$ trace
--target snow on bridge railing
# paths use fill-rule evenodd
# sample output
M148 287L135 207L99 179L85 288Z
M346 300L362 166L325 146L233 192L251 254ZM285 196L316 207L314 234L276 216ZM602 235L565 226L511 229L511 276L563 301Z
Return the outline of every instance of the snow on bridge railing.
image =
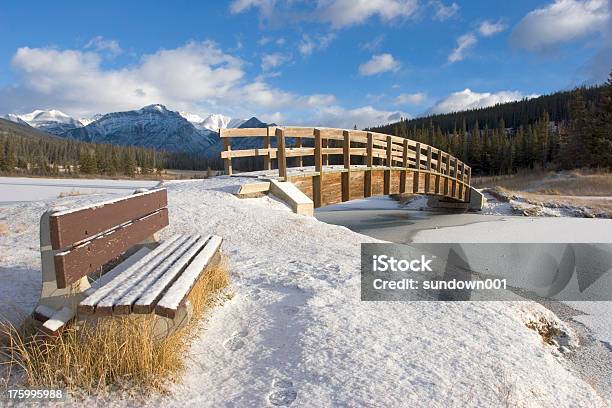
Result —
M220 129L219 134L224 143L224 149L221 153L221 157L224 161L225 171L229 175L233 174L232 158L263 157L263 170L273 170L273 160L277 160L278 177L287 180L287 158L296 158L294 167L303 167L303 157L314 157L315 173L322 174L325 166L329 164L329 156L342 156L342 164L345 170L350 171L355 161L351 157L360 157L362 162L361 171L369 168L386 169L412 170L417 173L427 173L444 177L444 189L448 188L448 180L453 181L452 188L458 185L460 190L469 189L471 178L471 167L450 154L426 144L395 136L375 132L330 128L294 127L280 127ZM232 150L231 138L263 138L263 146L259 148ZM428 176L425 180L425 192L429 191L430 180ZM439 190L439 178L435 178L435 192ZM314 143L303 144L303 139L314 139ZM294 141L291 146L286 145L288 140ZM271 143L275 138L276 146Z

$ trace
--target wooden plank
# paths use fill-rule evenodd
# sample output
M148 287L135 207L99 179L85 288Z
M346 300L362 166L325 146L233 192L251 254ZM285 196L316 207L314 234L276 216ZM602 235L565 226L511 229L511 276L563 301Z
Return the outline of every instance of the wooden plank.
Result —
M400 177L400 193L405 193L406 191L406 183L407 173L406 168L407 170L409 162L408 159L408 154L409 148L408 139L404 139L403 147L402 162L402 166L405 170L401 172Z
M75 209L54 213L49 218L52 249L61 249L95 236L112 228L119 225L152 213L167 206L167 189L158 189L96 204Z
M287 175L287 167L285 149L285 134L283 129L278 128L276 129L277 145L277 159L278 163L279 177L286 179Z
M349 195L350 200L365 198L364 197L365 175L370 172L359 170L354 170L349 173L350 193L350 197Z
M225 138L246 137L262 137L267 135L267 128L233 128L229 129L222 129L220 132L220 138L225 139Z
M431 146L427 146L426 167L427 172L432 170L432 150ZM425 180L425 192L429 192L430 188L430 177L426 177Z
M192 246L199 236L189 236L173 251L166 254L165 258L158 259L159 263L154 267L149 269L146 274L138 273L133 275L127 280L126 280L112 292L108 294L96 304L96 314L108 315L113 314L126 314L130 313L131 305L135 299L132 298L130 304L124 301L125 297L131 297L132 294L138 294L142 293L142 287L149 283L148 276L158 276L168 270L173 263L178 259Z
M343 164L347 172L343 173L342 178L342 201L350 201L350 179L351 157L351 135L349 131L343 131Z
M420 164L421 148L421 144L417 142L415 148L415 166L416 170L414 174L413 187L413 193L417 193L419 190L420 184L420 180L419 173L421 162Z
M328 166L329 164L329 154L327 153L328 147L328 139L323 137L322 138L322 149L323 164L324 166Z
M84 243L67 251L54 255L54 261L57 284L58 288L64 288L77 281L82 277L93 272L111 260L122 254L133 246L149 237L161 229L168 225L168 212L166 208L134 221Z
M372 177L371 168L373 167L374 147L374 139L372 133L368 132L367 135L367 148L366 165L370 170L367 171L365 175L364 192L364 197L370 197L372 194Z
M267 149L265 148L256 148L254 149L235 150L223 151L221 153L221 158L223 159L245 157L254 157L263 156L265 160L265 158L271 156L271 152L275 152L277 150L274 148ZM226 169L227 172L227 166Z
M321 206L323 206L338 203L342 201L342 179L343 173L336 172L334 173L325 173L324 180L321 185Z
M179 235L174 235L169 239L160 244L159 246L132 265L127 269L118 274L109 281L98 287L83 300L78 306L78 313L94 314L96 304L107 295L115 290L125 281L129 279L134 275L138 273L145 273L160 263L166 256L177 248L187 237Z
M223 169L228 176L232 176L232 160L231 156L224 159L223 160ZM228 154L232 149L232 146L230 140L231 139L223 139L223 149L226 153L224 154Z
M271 145L270 132L270 127L266 128L266 136L264 137L263 146L268 152L268 154L264 156L264 170L271 170L272 168L272 162L270 152Z
M318 175L313 176L313 197L314 207L318 208L322 206L322 193L323 163L322 150L323 146L322 137L321 133L319 129L314 129L315 145L314 159L315 163L315 171L318 172Z
M284 132L287 137L294 137L313 138L314 132L313 134L314 128L308 127L283 127Z
M295 147L299 149L302 148L302 138L300 137L299 136L296 140ZM298 156L297 165L299 168L303 167L303 158L301 154L300 156Z
M435 178L435 194L439 194L440 192L440 187L441 177L440 177L442 165L441 157L442 151L439 149L437 149L437 155L436 170L437 174Z
M210 268L215 267L220 258L219 254L222 238L218 236L212 236L203 249L196 256L189 265L156 304L155 309L156 314L170 318L174 318L175 314L178 309L184 302L200 276L206 273Z
M391 136L387 136L386 162L386 166L390 169L384 171L384 194L386 195L390 194L391 174L390 167L393 165L393 140Z
M140 288L147 287L142 294L137 295L135 290L131 291L129 299L123 298L121 303L129 305L133 303L132 310L134 313L145 314L153 312L155 304L162 296L164 292L179 276L182 272L205 246L209 240L210 236L200 237L179 259L178 258L166 272L160 275L157 279L153 278L154 274L149 274L141 281ZM138 299L134 302L130 303L134 298ZM119 307L115 305L114 309Z

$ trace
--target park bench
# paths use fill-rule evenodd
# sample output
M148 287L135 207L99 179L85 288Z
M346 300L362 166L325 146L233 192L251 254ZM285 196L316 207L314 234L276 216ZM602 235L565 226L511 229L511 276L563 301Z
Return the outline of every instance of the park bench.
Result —
M54 208L44 213L40 222L40 243L42 271L42 288L40 300L33 314L34 318L42 323L44 333L56 334L70 321L94 320L101 317L154 314L164 336L185 324L191 316L191 306L187 297L200 276L219 262L221 237L208 235L176 235L159 243L158 232L169 224L166 188L149 191L140 191L130 196L74 209Z

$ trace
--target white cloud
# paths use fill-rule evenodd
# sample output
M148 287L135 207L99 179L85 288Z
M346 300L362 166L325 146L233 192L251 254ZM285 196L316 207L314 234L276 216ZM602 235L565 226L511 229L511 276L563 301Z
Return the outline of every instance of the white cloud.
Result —
M502 21L495 22L485 21L478 26L478 31L481 35L485 37L489 37L503 31L506 27Z
M360 107L353 109L346 109L339 106L329 106L318 110L315 114L314 118L316 125L321 126L343 128L352 128L356 125L358 129L391 123L398 121L403 117L410 117L407 113L399 111L394 112L378 110L371 106Z
M384 35L379 35L369 40L359 44L360 48L367 50L372 52L376 50L381 46L384 39Z
M320 51L328 48L331 43L335 37L335 33L329 33L325 35L315 36L314 37L306 34L303 35L301 40L298 46L298 50L303 56L307 56L311 55L315 51Z
M85 46L85 49L92 49L95 51L108 53L112 57L120 55L123 51L116 40L111 40L105 39L101 36L96 36L89 41Z
M512 33L512 42L518 47L533 51L541 51L548 47L579 38L595 32L604 30L612 24L609 0L557 0L545 7L536 9L530 12L517 24Z
M230 11L235 14L243 12L251 8L258 8L262 13L270 15L274 8L276 1L274 0L235 0L230 3Z
M435 13L434 18L440 21L445 21L457 14L460 8L458 4L454 2L447 6L440 1L433 1L432 3L435 9Z
M261 57L261 66L262 70L267 71L278 67L290 61L291 61L291 56L280 53L273 53L271 54L266 54Z
M143 55L138 64L121 68L103 68L101 54L91 51L65 50L25 47L18 49L11 62L18 76L18 83L0 89L0 112L26 111L38 107L60 109L78 117L95 113L135 109L152 103L162 103L175 110L200 111L219 111L232 115L248 115L269 109L311 109L316 106L334 103L336 97L326 94L300 95L270 86L261 77L250 81L245 78L243 61L223 51L212 41L188 43L175 49L162 49L152 54Z
M366 76L375 75L381 73L389 71L396 71L400 68L400 64L391 54L385 53L372 56L370 60L364 63L359 66L359 74Z
M475 44L476 44L477 40L476 36L472 33L468 33L461 36L457 39L457 45L448 57L448 62L452 63L463 60L465 56L466 51Z
M403 93L397 96L393 102L397 105L404 105L408 104L413 105L419 105L423 103L427 98L425 93L420 92L418 93Z
M353 25L361 23L372 17L377 16L383 21L387 22L412 16L418 8L418 0L318 0L318 16L320 20L328 22L335 28L339 28Z
M317 21L330 24L334 28L341 28L362 23L371 18L376 16L384 22L388 22L407 18L415 14L419 7L419 0L318 0L311 2L306 2L306 6L315 5L305 10L296 11L293 7L297 4L303 7L305 2L288 1L284 2L273 0L235 0L230 3L230 12L235 13L245 12L252 8L258 8L260 19L272 22L281 19L284 23L289 22Z
M524 98L531 98L539 95L524 95L518 91L502 91L495 93L483 92L485 93L478 93L466 88L465 90L452 93L438 102L426 112L431 114L446 113L491 106L497 104L520 100Z

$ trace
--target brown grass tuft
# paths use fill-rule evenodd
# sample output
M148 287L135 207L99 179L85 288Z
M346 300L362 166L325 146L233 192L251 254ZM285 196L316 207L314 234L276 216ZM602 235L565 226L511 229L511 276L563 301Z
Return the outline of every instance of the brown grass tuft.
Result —
M9 232L9 228L7 224L5 223L0 223L0 236L7 235L8 235Z
M139 395L152 388L164 392L169 381L177 381L183 369L183 358L190 343L197 333L196 329L200 320L210 308L222 301L221 292L229 283L228 265L223 259L218 265L213 267L196 283L189 296L193 309L193 317L189 324L162 340L156 340L153 335L154 315L105 318L95 325L90 323L78 327L72 326L63 331L61 335L53 337L39 333L31 326L18 328L6 323L0 324L0 335L3 340L0 346L0 363L6 367L7 378L16 373L26 387L66 388L73 392L89 394L117 390Z
M76 196L80 196L84 194L77 190L72 190L68 192L60 192L60 195L59 193L58 198L71 197Z

